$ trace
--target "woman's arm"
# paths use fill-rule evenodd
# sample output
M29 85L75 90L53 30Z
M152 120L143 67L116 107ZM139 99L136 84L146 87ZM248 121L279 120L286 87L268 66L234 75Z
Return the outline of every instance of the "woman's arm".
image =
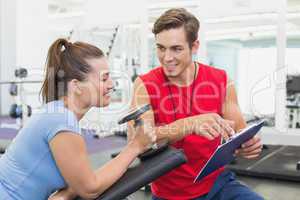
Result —
M150 143L148 137L143 134L140 134L139 139L133 140L123 149L119 155L100 168L94 171L90 165L84 139L79 135L68 132L62 132L58 134L51 140L50 145L51 150L57 165L68 186L78 195L86 199L93 199L97 197L107 189L121 177L130 165L139 154L146 150L146 146Z

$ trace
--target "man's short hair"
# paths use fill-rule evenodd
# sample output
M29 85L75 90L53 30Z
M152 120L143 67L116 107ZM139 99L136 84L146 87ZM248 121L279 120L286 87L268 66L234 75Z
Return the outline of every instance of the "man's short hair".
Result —
M172 8L174 9L170 9L165 12L158 18L154 24L154 26L152 32L156 35L162 31L177 28L184 27L185 32L186 34L186 38L188 42L190 47L191 47L193 42L197 40L198 36L198 32L199 30L200 24L197 18L192 14L185 9L183 8Z

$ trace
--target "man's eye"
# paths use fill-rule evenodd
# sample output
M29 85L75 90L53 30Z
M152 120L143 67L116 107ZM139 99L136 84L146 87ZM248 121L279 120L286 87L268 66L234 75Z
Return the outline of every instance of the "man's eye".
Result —
M163 47L157 47L160 51L164 51L166 49Z

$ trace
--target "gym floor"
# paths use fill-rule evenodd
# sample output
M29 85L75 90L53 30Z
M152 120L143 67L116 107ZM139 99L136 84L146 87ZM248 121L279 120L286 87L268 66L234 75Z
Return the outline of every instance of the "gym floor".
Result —
M261 195L267 200L298 200L300 195L300 182L292 182L276 180L268 179L257 178L242 176L238 176L238 179L245 184ZM107 161L111 159L111 154L117 152L121 149L120 147L106 148L110 146L107 139L95 139L90 136L85 137L88 145L88 150L90 153L90 159L93 167L95 168L102 165ZM137 200L148 200L152 198L150 192L146 192L143 190L141 190L129 196L128 199ZM11 140L4 137L4 135L0 128L0 147L6 147L10 144ZM121 147L123 143L122 138L114 141L115 144L119 143ZM102 149L98 149L92 146L100 146L101 145Z

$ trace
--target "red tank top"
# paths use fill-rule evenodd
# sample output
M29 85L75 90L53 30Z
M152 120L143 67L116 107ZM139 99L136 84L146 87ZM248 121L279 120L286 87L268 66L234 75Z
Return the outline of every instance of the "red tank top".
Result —
M148 73L139 77L144 83L149 96L152 108L154 112L155 124L157 126L168 124L178 119L184 118L195 115L209 113L217 113L221 115L222 105L224 101L226 93L226 87L227 77L225 71L202 64L198 64L198 74L194 81L191 85L183 87L179 87L169 82L164 73L162 67L158 67L152 70ZM177 148L183 149L187 159L187 163L175 169L153 182L151 186L155 196L166 199L173 200L180 200L196 198L209 192L219 174L224 170L220 169L211 174L198 183L193 183L194 179L220 143L220 138L210 141L201 136L192 134L171 145ZM190 106L192 97L192 109Z

